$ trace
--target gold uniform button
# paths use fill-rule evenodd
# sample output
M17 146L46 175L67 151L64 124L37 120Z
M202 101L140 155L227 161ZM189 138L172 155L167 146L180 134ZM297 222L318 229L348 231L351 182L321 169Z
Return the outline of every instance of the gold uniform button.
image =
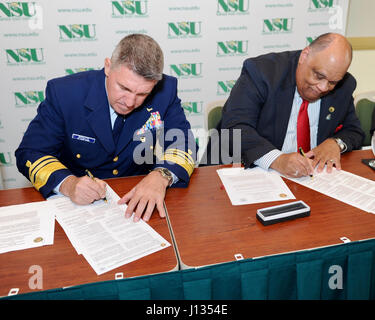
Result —
M113 162L117 162L118 160L118 156L116 156L113 160Z
M81 158L81 155L80 154L76 154L76 158L79 158L77 159Z
M118 174L118 170L116 169L113 170L113 175L117 175Z

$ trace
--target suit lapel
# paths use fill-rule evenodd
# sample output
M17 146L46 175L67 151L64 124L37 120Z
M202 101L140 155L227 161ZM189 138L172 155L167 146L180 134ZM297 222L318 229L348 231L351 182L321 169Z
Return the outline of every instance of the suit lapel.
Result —
M292 62L289 73L285 78L285 80L275 96L276 115L275 124L275 130L274 134L276 143L275 142L275 146L281 150L284 142L287 130L292 107L294 97L296 88L296 70L300 54L300 50L295 56Z
M86 107L89 111L86 118L91 128L95 133L98 139L108 153L114 153L115 149L114 141L113 141L111 124L109 112L109 108L107 96L105 88L105 75L103 69L96 79L91 87L86 99L85 104Z
M319 119L317 139L317 145L318 145L323 142L324 139L330 135L329 133L332 127L332 123L334 123L335 111L336 108L334 102L333 93L331 93L321 99L320 114Z
M281 89L276 97L276 108L275 135L275 139L276 143L275 146L281 150L283 145L287 130L290 116L295 92L295 84L287 88L285 87Z

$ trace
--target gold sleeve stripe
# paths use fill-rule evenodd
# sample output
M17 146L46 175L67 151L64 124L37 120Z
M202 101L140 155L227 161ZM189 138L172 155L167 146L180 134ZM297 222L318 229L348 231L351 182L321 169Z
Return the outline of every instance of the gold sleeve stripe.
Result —
M32 177L35 173L38 170L48 162L54 161L58 161L57 158L56 158L52 156L45 156L41 158L40 158L30 165L29 166L29 176L31 181Z
M47 155L49 156L44 156L40 158L33 163L32 163L29 161L28 160L26 164L29 168L29 176L33 170L42 162L49 159L56 159L55 157L51 156Z
M181 150L177 149L169 149L164 153L163 160L164 160L178 164L186 170L190 177L194 169L195 164L193 158L187 153Z
M167 149L165 152L165 154L169 154L178 155L186 158L186 160L190 163L194 165L195 163L193 159L189 153L182 151L184 150L176 149Z
M190 177L195 167L188 164L184 161L181 161L178 157L174 157L171 155L166 155L163 157L163 161L164 160L175 163L179 165L184 168L187 172Z
M50 163L56 163L60 162L55 158L53 158L44 161L37 166L31 171L33 172L29 172L30 181L33 183L35 180L40 170L41 169L45 166Z
M178 154L170 153L166 153L165 152L164 157L168 157L170 160L171 158L176 159L172 162L180 163L178 164L185 163L188 165L191 165L191 163L189 163L189 162L185 157Z
M30 180L34 187L38 190L46 184L51 174L57 170L66 169L66 168L62 163L58 161L58 159L52 156L44 156L32 163L29 161L26 162L26 166L29 167L29 176Z
M36 177L36 179L34 183L33 182L34 187L38 190L46 184L51 174L57 170L66 169L66 167L60 162L53 162L46 165L42 168L39 171Z

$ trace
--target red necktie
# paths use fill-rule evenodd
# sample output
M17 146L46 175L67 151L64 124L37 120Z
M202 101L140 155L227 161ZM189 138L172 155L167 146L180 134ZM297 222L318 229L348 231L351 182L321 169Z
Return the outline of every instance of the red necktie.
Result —
M310 129L308 113L308 106L309 102L305 100L303 100L303 101L300 108L297 121L297 149L302 148L304 152L308 152L310 149Z

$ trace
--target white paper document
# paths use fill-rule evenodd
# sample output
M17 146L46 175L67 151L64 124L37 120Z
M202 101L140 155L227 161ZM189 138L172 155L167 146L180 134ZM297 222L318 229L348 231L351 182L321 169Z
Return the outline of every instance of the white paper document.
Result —
M0 208L0 253L37 247L53 244L55 220L53 209L46 201L42 201L19 205L15 205L3 207Z
M230 199L232 205L242 205L256 203L294 199L295 199L293 194L282 179L277 173L266 171L258 167L250 169L238 168L225 168L217 170L217 172Z
M55 198L48 201L55 207L56 219L64 230L75 249L84 256L94 270L99 275L118 267L170 246L170 244L145 222L141 220L137 222L133 222L133 217L126 220L125 215L126 205L118 205L117 202L120 198L107 184L107 198L108 202L101 201L97 201L89 205L82 206L74 204L69 198L65 197Z
M323 172L319 173L315 170L313 178L308 176L299 178L288 178L288 179L336 199L353 206L368 212L375 213L375 181L370 180L343 170L336 170L334 167L332 172L328 173L324 170Z

